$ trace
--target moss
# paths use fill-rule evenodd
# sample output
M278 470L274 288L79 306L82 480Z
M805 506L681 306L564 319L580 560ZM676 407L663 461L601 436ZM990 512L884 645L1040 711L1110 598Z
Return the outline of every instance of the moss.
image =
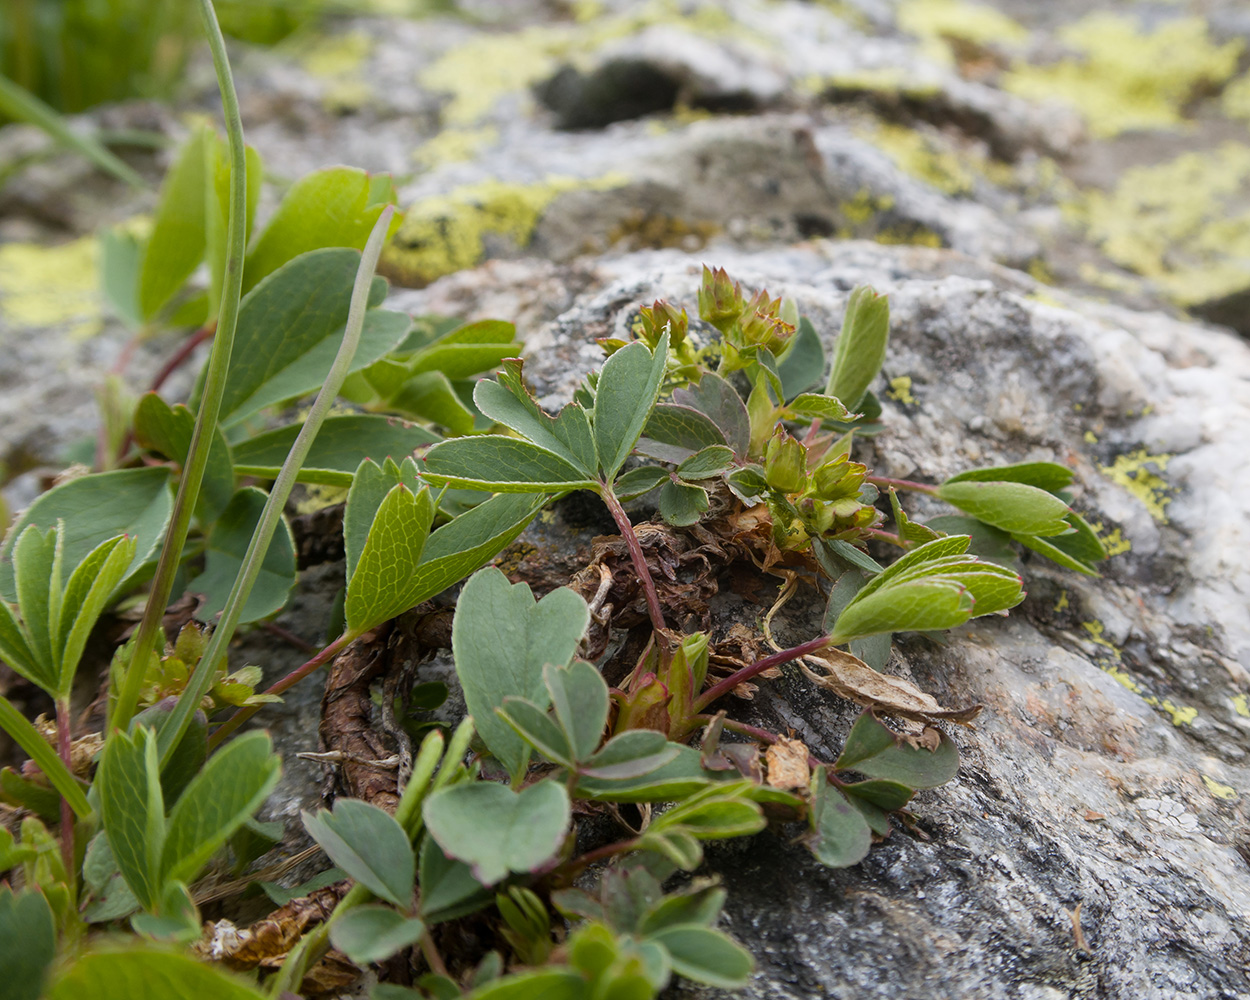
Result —
M71 338L84 339L98 333L102 326L102 304L99 290L98 245L94 237L85 237L71 242L52 247L22 243L0 244L0 313L9 324L19 328L64 327Z
M1244 200L1250 193L1250 145L1227 143L1215 149L1184 154L1166 163L1128 169L1111 193L1092 192L1073 211L1085 222L1090 236L1110 259L1151 279L1160 289L1180 305L1187 306L1221 297L1250 286L1250 208L1244 207Z
M1101 472L1136 496L1145 506L1155 520L1165 524L1169 522L1164 508L1171 502L1174 488L1157 473L1166 471L1168 462L1172 456L1168 454L1151 455L1143 448L1117 457L1111 466L1100 466ZM1158 472L1150 471L1152 465Z
M1227 81L1235 71L1242 44L1236 40L1218 46L1209 40L1205 20L1195 17L1175 19L1148 33L1140 31L1136 19L1100 11L1062 29L1058 36L1080 57L1042 66L1017 63L1002 81L1006 89L1031 100L1062 99L1085 115L1092 134L1107 138L1131 129L1169 128L1182 122L1187 102Z
M419 286L481 262L486 252L485 237L499 236L522 248L527 245L544 211L560 193L577 189L605 190L626 183L619 174L589 180L556 176L534 185L511 184L493 180L457 188L447 195L428 198L409 207L404 221L383 257L383 269L400 283Z
M608 240L612 244L624 241L631 249L641 247L658 249L665 248L695 249L704 245L709 239L720 231L720 227L713 223L704 221L689 222L672 216L645 212L638 208L610 230Z

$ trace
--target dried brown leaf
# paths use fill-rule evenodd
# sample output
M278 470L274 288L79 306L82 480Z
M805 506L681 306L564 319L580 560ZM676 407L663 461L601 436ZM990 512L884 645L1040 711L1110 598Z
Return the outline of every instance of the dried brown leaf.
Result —
M816 684L840 696L881 714L926 723L939 720L967 724L982 710L979 704L959 709L944 708L931 696L904 679L880 673L852 654L831 648L821 654L807 657L799 663L805 675ZM809 668L808 663L814 664L822 673Z
M809 753L805 743L782 736L765 751L765 760L767 767L767 781L770 786L785 790L804 790L809 786L810 772L808 761Z

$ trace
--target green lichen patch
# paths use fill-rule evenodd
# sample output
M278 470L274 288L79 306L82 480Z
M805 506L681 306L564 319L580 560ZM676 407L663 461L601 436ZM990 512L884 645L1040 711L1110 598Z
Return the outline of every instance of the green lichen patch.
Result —
M992 45L1016 45L1028 39L1028 31L1016 21L991 6L959 0L905 0L898 7L897 22L900 29L922 39L922 49L929 57L946 64L954 64L956 57L949 42L970 44L979 48Z
M1168 523L1165 508L1171 502L1174 489L1159 473L1165 472L1172 455L1166 454L1148 454L1145 448L1117 456L1111 466L1100 466L1100 471L1112 480L1129 491L1142 502L1155 520L1164 524Z
M533 185L512 184L494 180L456 188L448 194L424 199L407 208L405 220L383 257L383 268L396 282L419 287L443 276L476 265L486 256L486 237L496 236L519 248L527 246L543 213L560 193L577 189L604 190L623 185L627 179L615 174L589 180L554 176Z
M1111 260L1152 280L1157 287L1181 306L1192 306L1250 287L1250 145L1227 143L1215 149L1184 154L1167 163L1128 169L1111 193L1091 192L1077 207L1076 217L1084 219L1090 236Z
M889 156L901 170L947 195L966 196L972 193L977 177L968 164L968 158L958 156L940 146L935 139L903 126L882 124L864 131L865 137Z
M1120 649L1105 636L1105 627L1100 620L1081 622L1087 639L1102 651L1095 659L1096 665L1128 690L1140 696L1145 703L1169 716L1174 726L1179 727L1192 724L1198 715L1198 710L1191 706L1178 705L1168 698L1162 698L1152 693L1125 668Z
M1058 99L1070 104L1084 115L1091 131L1097 137L1110 137L1129 130L1171 128L1183 122L1186 105L1195 98L1218 88L1235 73L1242 45L1238 40L1216 45L1208 36L1206 21L1198 17L1178 18L1152 32L1142 31L1135 19L1107 12L1094 13L1062 29L1058 37L1078 55L1049 65L1016 64L1003 80L1004 88L1030 100Z
M84 339L97 333L102 325L102 304L99 291L98 244L94 237L85 237L71 242L51 247L22 243L0 244L0 316L15 327L31 329L63 326L71 338Z

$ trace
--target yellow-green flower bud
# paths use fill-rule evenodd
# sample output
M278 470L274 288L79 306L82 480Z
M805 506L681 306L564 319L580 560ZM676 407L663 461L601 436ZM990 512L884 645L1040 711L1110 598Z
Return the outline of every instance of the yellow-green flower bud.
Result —
M765 456L765 475L770 488L786 493L797 493L803 490L807 484L806 461L806 450L802 444L786 432L779 428L767 444Z

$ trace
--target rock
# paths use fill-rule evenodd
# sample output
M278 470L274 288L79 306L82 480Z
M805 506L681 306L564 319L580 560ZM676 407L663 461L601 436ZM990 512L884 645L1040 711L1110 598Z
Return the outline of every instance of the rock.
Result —
M865 280L891 295L893 336L884 372L886 433L865 446L862 458L880 472L934 480L977 465L1026 460L1059 460L1077 472L1077 506L1120 551L1099 581L1026 560L1027 601L1006 620L980 619L957 631L943 649L916 638L897 643L892 668L947 703L984 702L975 730L956 733L965 761L958 780L917 799L918 834L895 833L856 868L831 872L771 833L712 850L706 866L730 891L724 924L757 956L758 973L744 996L773 1000L818 996L1224 998L1246 995L1250 900L1246 829L1250 734L1245 705L1250 652L1249 571L1232 554L1246 530L1250 466L1239 444L1250 430L1250 348L1211 329L1059 295L1009 272L949 252L820 241L807 248L692 256L669 250L630 255L569 274L574 304L528 338L527 375L546 406L564 402L599 354L592 338L624 332L637 306L660 296L693 304L702 260L724 266L747 285L793 296L827 338L836 329L849 287ZM822 756L835 754L854 712L789 670L734 711L753 723L793 734ZM520 313L534 315L536 290L560 287L562 269L519 263L454 276L402 298L406 306L478 314L477 293L492 313L514 301ZM776 616L779 643L798 643L817 633L822 608L810 595ZM762 610L725 594L715 600L714 621L754 623ZM721 996L679 983L671 997Z

